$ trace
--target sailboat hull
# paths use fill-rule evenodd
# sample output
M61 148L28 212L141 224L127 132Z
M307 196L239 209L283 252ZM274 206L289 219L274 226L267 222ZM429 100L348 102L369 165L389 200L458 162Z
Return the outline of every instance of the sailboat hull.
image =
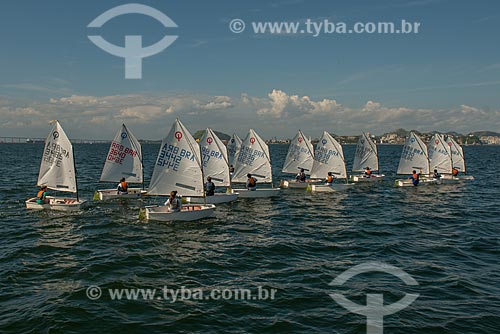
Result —
M399 187L415 187L411 179L399 179L395 181L395 185ZM438 180L434 178L429 178L431 179L421 179L418 184L418 186L423 186L434 185L438 183Z
M442 175L440 179L439 178L439 183L444 184L454 184L469 180L474 180L474 177L470 175L453 176L451 175Z
M146 206L140 214L140 218L143 214L144 218L148 220L163 221L194 221L212 217L214 216L215 205L211 204L205 205L183 205L182 210L177 212L173 212L169 211L169 207L164 205L160 206Z
M313 179L309 179L304 182L300 182L295 180L282 180L280 183L280 188L303 189L305 189L311 184L319 184L325 181L321 180Z
M217 204L226 203L234 201L238 198L239 194L240 193L217 193L212 196L206 196L205 199L203 197L182 197L189 203L194 203L201 204L205 203L206 199L206 203L211 204Z
M378 174L374 175L369 176L371 177L366 177L363 175L351 175L351 181L361 183L368 183L384 181L383 180L385 176L386 175L381 174Z
M102 201L116 199L137 199L146 194L146 191L141 189L142 188L128 188L128 193L126 194L118 194L117 190L115 189L111 189L97 190L95 195L94 196L94 200L100 200Z
M316 185L312 185L306 189L309 191L312 192L333 192L344 191L348 189L353 186L355 185L351 183L349 184L345 184L337 183L339 184L334 184L326 185L328 184Z
M279 188L259 188L255 190L241 189L233 189L233 191L239 193L239 198L263 198L279 196L280 194L281 189Z
M76 211L80 210L83 204L86 203L86 200L77 200L76 198L56 197L46 196L50 203L41 204L37 203L37 197L26 200L26 209L43 210L69 211Z

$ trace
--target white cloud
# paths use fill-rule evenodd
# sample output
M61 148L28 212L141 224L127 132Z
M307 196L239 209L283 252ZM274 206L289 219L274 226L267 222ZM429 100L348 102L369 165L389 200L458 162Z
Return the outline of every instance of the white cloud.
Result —
M73 95L61 98L53 98L45 103L37 102L26 103L4 98L0 99L0 128L3 135L14 136L45 137L50 119L59 119L73 138L89 138L104 139L115 132L117 127L123 122L143 132L137 133L138 137L148 139L158 139L163 137L166 130L178 116L192 132L207 127L228 133L236 132L244 136L250 127L255 128L264 138L277 137L292 137L297 129L302 129L310 136L319 136L324 129L339 134L354 134L366 131L379 134L403 127L407 129L467 132L481 130L499 131L500 127L500 109L487 109L463 104L451 109L426 109L403 106L391 106L375 100L366 101L359 107L346 106L331 98L315 99L307 95L291 94L275 88L267 96L259 97L243 93L237 97L218 95L182 94L157 96L138 94L103 96Z
M118 111L119 112L112 117L117 120L122 119L130 121L130 120L134 121L145 122L160 118L164 113L163 107L157 106L146 105L144 106L135 106L123 108Z
M231 97L226 96L182 95L168 95L154 96L138 94L129 95L97 96L74 95L60 98L51 98L47 103L35 102L25 106L16 106L16 103L9 100L0 100L0 117L3 121L0 128L8 130L13 135L33 136L30 132L36 131L40 137L44 135L42 129L46 129L49 120L58 119L69 128L73 127L78 132L73 134L73 138L89 137L102 138L109 132L113 132L117 125L123 122L132 125L136 124L142 127L148 127L152 130L144 134L148 139L155 135L159 136L165 130L163 121L177 117L184 119L200 118L198 116L210 117L221 111L234 107L234 103ZM161 129L157 124L162 124Z
M233 107L233 105L230 97L226 96L215 96L213 100L200 107L203 109L208 110L227 109Z
M464 114L471 114L484 115L485 113L485 112L477 108L466 105L461 105L461 112Z
M268 94L269 100L269 106L261 108L256 112L260 115L269 115L276 118L295 116L300 116L304 114L331 114L342 110L342 105L338 104L336 100L324 99L320 101L313 101L307 96L289 95L283 91L274 89L271 93ZM242 98L248 103L249 99L246 95Z

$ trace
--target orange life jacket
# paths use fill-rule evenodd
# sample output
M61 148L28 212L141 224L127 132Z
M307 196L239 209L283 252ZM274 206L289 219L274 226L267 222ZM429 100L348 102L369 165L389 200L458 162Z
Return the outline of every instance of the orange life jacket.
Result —
M453 176L457 176L458 174L458 170L455 168L452 169L452 174Z
M327 181L328 183L332 183L333 181L333 175L332 177L331 175L327 177Z
M415 180L419 179L419 175L417 173L413 173L412 176L414 180Z
M127 182L124 181L120 182L120 183L122 190L123 191L127 191L128 187L128 186Z
M371 175L372 173L372 171L370 170L366 170L365 173L367 175Z
M255 187L256 185L256 183L255 178L251 177L250 179L249 177L248 183L249 187Z
M42 199L43 195L45 192L45 190L40 190L37 194L37 198L40 199Z

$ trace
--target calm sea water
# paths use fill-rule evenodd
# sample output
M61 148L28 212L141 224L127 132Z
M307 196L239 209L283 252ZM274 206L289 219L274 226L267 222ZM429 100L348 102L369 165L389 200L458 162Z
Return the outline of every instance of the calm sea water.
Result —
M90 201L90 205L79 213L29 212L24 207L24 200L37 193L35 186L43 144L2 144L0 171L0 333L366 333L366 317L350 313L330 298L329 293L340 292L357 304L366 304L366 293L383 293L386 304L393 303L408 293L419 293L419 298L407 308L384 318L385 333L500 333L500 234L499 185L500 147L465 147L469 171L477 180L459 185L402 189L394 188L393 181L401 146L383 146L379 147L381 170L389 177L385 183L368 187L356 187L345 193L325 194L310 194L300 191L284 191L281 197L275 199L243 200L217 207L216 218L192 223L145 223L138 220L138 210L142 202L97 203L91 201L93 191L101 186L97 184L108 145L75 145L79 185L82 197ZM222 289L244 288L256 291L258 286L277 291L274 299L246 300L185 300L173 302L156 298L152 300L112 300L106 289L129 288L162 289L165 285L173 289ZM418 286L406 286L399 278L383 273L367 273L354 277L340 288L328 285L334 278L349 268L370 261L384 262L404 270L418 282ZM282 176L280 171L287 149L286 145L271 145L276 183ZM147 180L151 173L159 145L144 145ZM90 300L85 293L91 285L99 286L104 295L98 300ZM352 162L355 146L345 146L345 157Z

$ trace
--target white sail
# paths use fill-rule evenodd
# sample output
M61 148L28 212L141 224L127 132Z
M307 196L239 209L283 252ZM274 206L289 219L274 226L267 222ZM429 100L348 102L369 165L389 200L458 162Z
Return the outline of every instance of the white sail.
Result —
M216 186L230 186L230 179L227 150L226 147L223 143L211 129L207 128L204 135L200 140L200 144L202 156L203 168L205 177L210 176Z
M421 168L423 174L429 174L429 165L427 147L423 141L413 132L410 132L409 136L406 139L402 152L397 172L397 174L412 174L412 171L415 170L419 172Z
M377 146L367 134L363 132L358 141L356 148L355 156L352 169L354 171L363 171L367 166L373 171L378 171L379 167L378 162L378 157Z
M464 156L463 149L452 137L448 136L446 142L447 140L447 145L450 147L452 160L453 167L457 168L460 172L465 173L466 173L466 169Z
M121 128L116 134L110 146L100 179L101 182L118 182L123 176L128 183L142 183L143 181L141 145L131 132L127 128L123 123Z
M347 174L342 147L330 134L325 131L316 146L313 165L311 173L311 178L326 178L328 173L331 172L338 178L347 178Z
M242 140L237 135L233 133L233 134L227 145L228 157L228 161L229 165L234 165L241 148Z
M295 137L291 141L285 161L282 171L284 173L298 173L301 168L305 169L305 174L309 175L312 168L314 157L314 151L313 147L308 138L304 136L302 132L299 130Z
M172 191L177 191L179 195L188 196L203 196L203 179L201 167L201 161L200 150L198 144L189 132L179 120L176 120L167 136L163 139L158 156L156 160L148 194L155 195L168 195Z
M44 150L40 167L37 185L40 186L45 185L49 188L54 190L70 192L77 192L76 179L76 175L72 145L60 124L56 121L45 142Z
M450 174L452 169L451 150L445 141L443 135L436 133L431 138L428 143L428 150L430 166L430 169L432 172L435 168L439 173L446 174Z
M241 147L241 149L234 164L235 170L232 180L234 182L247 182L247 174L249 173L257 179L259 183L272 183L272 174L269 150L267 145L253 129L250 129L249 133L243 141Z

